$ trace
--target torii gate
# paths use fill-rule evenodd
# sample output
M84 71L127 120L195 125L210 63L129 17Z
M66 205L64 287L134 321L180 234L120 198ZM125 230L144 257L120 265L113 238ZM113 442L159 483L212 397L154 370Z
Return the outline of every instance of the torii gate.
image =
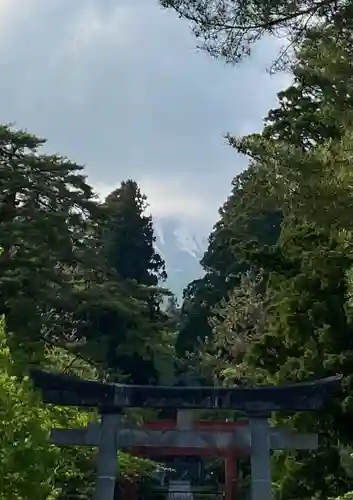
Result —
M251 490L252 500L272 500L270 465L270 449L303 449L294 439L304 440L306 450L310 440L312 445L316 446L316 435L288 435L277 429L271 429L268 420L272 412L279 411L293 412L314 411L321 408L328 396L339 389L341 376L331 377L318 381L278 387L266 387L238 388L143 386L135 386L89 381L65 375L36 370L31 373L34 385L42 390L43 402L67 406L98 407L101 415L101 424L92 424L83 429L61 429L53 430L52 439L56 444L99 446L97 478L94 500L113 500L115 487L117 451L122 448L130 448L138 445L150 447L188 447L206 449L250 449L251 465ZM159 431L122 426L120 415L123 409L128 407L175 408L180 410L205 409L223 409L243 411L249 416L249 426L244 429L236 429L230 432L206 432L199 430L182 429Z
M225 481L225 500L235 500L234 494L237 481L237 458L250 456L251 440L248 421L195 420L191 410L178 410L176 420L168 419L149 421L143 425L143 429L160 433L161 437L163 431L186 431L208 433L213 436L219 436L224 435L216 447L194 447L189 444L184 446L179 445L164 447L162 445L154 447L140 444L132 448L132 453L144 456L201 456L218 457L224 459ZM318 439L316 434L301 434L289 432L283 429L272 428L270 432L270 449L286 450L312 450L318 447ZM129 491L128 500L135 500L133 486ZM233 437L231 444L227 442L229 434ZM57 439L57 433L54 438Z
M235 447L227 449L223 446L216 448L194 448L189 445L185 446L163 447L159 446L153 448L139 444L131 449L134 454L151 457L156 456L160 457L165 456L183 456L216 457L223 458L224 462L225 484L224 492L225 494L224 500L234 500L234 492L237 479L237 458L243 455L247 455L247 450L240 450ZM177 419L164 419L145 422L143 428L156 431L167 431L184 430L206 432L214 435L218 433L241 433L243 429L247 427L248 423L244 421L199 420L195 420L191 410L177 410ZM129 492L129 500L135 500L136 496L133 496L133 487Z

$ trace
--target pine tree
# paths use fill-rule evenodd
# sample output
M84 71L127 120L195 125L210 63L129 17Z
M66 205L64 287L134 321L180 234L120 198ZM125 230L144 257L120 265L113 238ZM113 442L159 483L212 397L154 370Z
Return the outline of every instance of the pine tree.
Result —
M166 351L174 350L165 336L169 329L169 319L161 307L165 291L159 287L159 282L166 279L164 262L154 248L155 236L154 238L152 218L146 214L147 203L137 184L132 179L122 183L120 188L112 192L106 199L103 205L105 219L101 229L100 241L101 255L112 281L122 286L128 299L125 310L119 310L104 302L92 310L88 309L86 316L88 320L80 334L103 346L102 361L114 377L122 377L130 382L139 384L154 383L159 379L158 367L158 356L164 357Z
M66 341L72 337L74 330L69 303L75 302L75 286L73 282L73 274L84 285L86 270L88 274L91 267L90 238L87 228L99 222L99 211L91 188L82 174L82 167L58 155L47 155L39 152L45 141L23 131L16 131L7 126L0 126L0 243L3 249L0 259L0 312L6 315L8 328L20 340L40 344L44 341Z
M305 38L313 27L321 27L323 23L328 23L336 29L339 38L344 31L352 28L352 5L350 0L299 0L294 3L281 0L274 0L270 2L251 0L244 2L240 0L185 0L158 0L163 7L173 9L180 18L184 18L191 23L195 35L199 42L199 46L205 50L213 57L221 57L230 63L238 63L251 54L254 45L266 35L277 36L282 40L284 31L289 36L289 43L284 43L274 63L274 68L283 67L291 56L291 48Z

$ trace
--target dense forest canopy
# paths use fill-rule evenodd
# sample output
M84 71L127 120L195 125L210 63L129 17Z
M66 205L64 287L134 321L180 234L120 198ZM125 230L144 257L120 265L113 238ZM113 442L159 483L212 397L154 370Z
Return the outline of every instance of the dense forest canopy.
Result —
M274 384L320 378L340 373L344 375L343 396L327 411L314 416L276 417L275 422L283 422L299 430L318 431L322 434L321 446L317 452L306 455L299 453L286 454L276 453L273 460L277 498L292 499L332 498L345 494L353 488L352 480L342 457L351 449L353 436L351 431L353 363L352 284L352 152L353 148L352 121L352 32L327 24L310 32L296 49L296 58L292 65L293 84L278 95L278 106L268 112L262 132L242 137L228 136L229 144L249 159L248 168L233 180L231 195L220 210L220 217L209 238L209 244L202 262L206 275L187 287L181 316L181 326L177 347L202 380L227 385L264 383Z

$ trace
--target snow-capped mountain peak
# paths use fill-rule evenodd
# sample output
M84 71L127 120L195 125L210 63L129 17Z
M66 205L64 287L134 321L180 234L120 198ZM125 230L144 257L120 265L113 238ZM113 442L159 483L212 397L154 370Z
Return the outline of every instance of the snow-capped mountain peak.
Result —
M168 275L167 286L180 298L183 290L189 282L202 276L203 271L200 265L200 261L206 248L207 238L201 231L195 232L186 224L174 219L165 219L154 220L154 228L156 239L156 249L161 256L165 261Z

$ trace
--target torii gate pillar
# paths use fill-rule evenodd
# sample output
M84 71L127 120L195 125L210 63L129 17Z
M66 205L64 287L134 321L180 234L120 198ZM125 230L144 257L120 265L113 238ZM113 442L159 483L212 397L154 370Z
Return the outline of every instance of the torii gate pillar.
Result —
M225 471L225 500L233 500L234 496L234 492L236 491L237 485L237 464L236 455L233 453L229 454L224 463Z
M120 419L120 415L115 413L103 413L101 416L101 445L98 450L97 475L95 487L94 500L113 499L114 495L116 481L117 467L117 457L118 445L117 441Z
M270 449L270 432L268 417L260 417L252 416L249 420L250 433L251 439L251 450L250 454L251 466L251 500L272 500L271 476Z

